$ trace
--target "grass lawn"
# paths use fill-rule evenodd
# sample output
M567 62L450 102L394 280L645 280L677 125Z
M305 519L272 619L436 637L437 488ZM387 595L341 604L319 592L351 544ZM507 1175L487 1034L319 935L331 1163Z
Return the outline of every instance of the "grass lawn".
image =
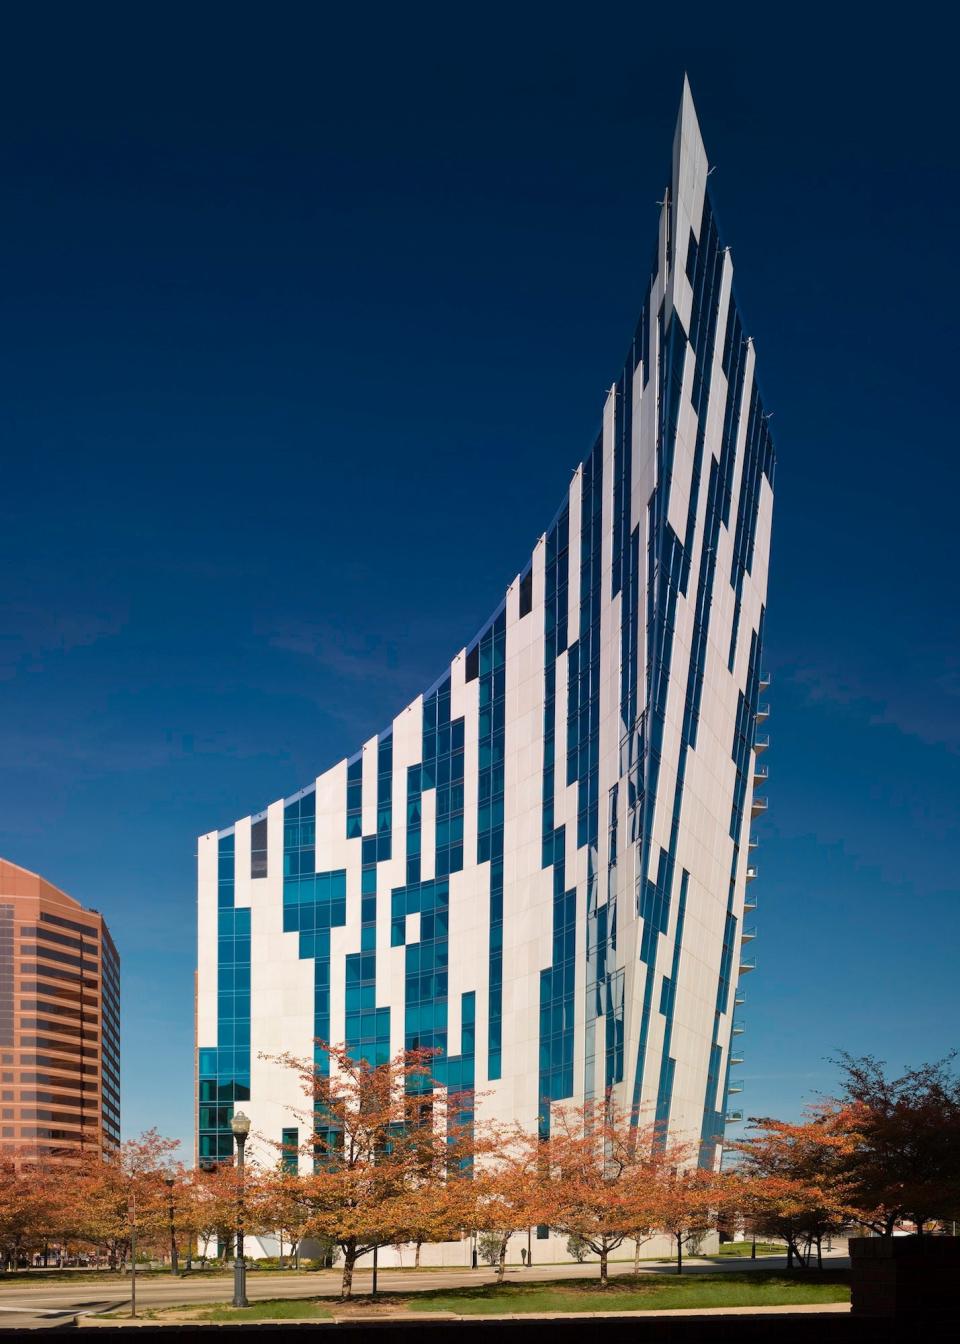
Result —
M226 1305L220 1305L197 1313L194 1319L198 1321L245 1323L267 1320L292 1319L331 1319L333 1313L329 1307L310 1300L299 1300L280 1299L257 1302L246 1308L236 1308Z
M487 1285L461 1289L426 1291L409 1296L404 1304L407 1310L452 1312L461 1315L504 1313L582 1312L687 1309L741 1306L755 1307L845 1302L849 1300L848 1276L842 1271L791 1274L759 1271L741 1273L727 1271L715 1274L616 1276L605 1291L596 1281L547 1283L526 1285L507 1283L499 1287Z
M375 1300L361 1291L348 1304L335 1299L272 1299L238 1310L226 1303L194 1307L171 1307L143 1312L144 1319L164 1319L172 1322L253 1322L269 1320L327 1320L350 1315L353 1310L366 1314L373 1308L380 1317L388 1319L394 1311L439 1312L462 1316L509 1314L584 1313L680 1309L703 1310L719 1307L754 1307L849 1302L848 1274L841 1270L789 1274L763 1270L751 1272L724 1271L713 1274L617 1276L604 1291L596 1280L494 1285L420 1291L415 1293L381 1292ZM115 1321L126 1316L125 1310L108 1314Z

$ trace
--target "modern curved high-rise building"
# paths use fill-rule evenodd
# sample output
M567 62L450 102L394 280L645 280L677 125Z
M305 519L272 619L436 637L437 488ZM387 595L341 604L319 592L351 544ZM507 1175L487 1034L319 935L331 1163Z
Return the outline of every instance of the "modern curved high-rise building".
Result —
M234 1103L250 1113L254 1130L277 1141L302 1140L289 1110L304 1101L294 1074L259 1057L285 1051L308 1058L318 1037L380 1061L406 1046L437 1047L436 1075L451 1089L478 1090L485 1111L541 1128L549 1124L548 1100L614 1097L680 1136L704 1141L704 1162L714 1161L726 1117L739 978L748 967L752 817L763 809L761 657L773 499L774 451L755 373L755 354L734 300L732 255L719 236L708 187L708 164L689 90L685 85L647 296L593 443L549 526L479 634L456 653L438 680L352 757L333 765L298 793L199 840L198 1133L201 1162L229 1156Z

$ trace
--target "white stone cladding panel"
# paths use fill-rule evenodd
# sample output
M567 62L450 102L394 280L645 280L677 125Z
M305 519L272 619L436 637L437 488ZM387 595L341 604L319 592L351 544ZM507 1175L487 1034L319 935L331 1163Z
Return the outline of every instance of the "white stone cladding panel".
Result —
M651 1119L667 1054L675 1062L668 1123L674 1136L696 1139L714 1102L722 1109L731 1004L725 1003L716 1034L715 1010L735 848L730 829L736 774L734 737L740 694L748 692L750 647L765 604L773 493L766 477L760 482L753 559L743 579L734 664L727 667L736 606L732 575L755 354L749 346L730 478L731 512L708 549L708 488L721 457L728 384L722 368L733 267L725 249L708 385L699 480L693 480L699 423L690 398L696 367L692 345L685 356L669 487L657 479L660 363L658 316L662 304L666 342L674 319L691 335L694 296L684 270L691 230L700 245L708 166L689 90L685 90L674 146L672 181L659 217L658 268L646 306L648 364L626 372L632 404L627 533L639 533L637 587L631 602L626 580L613 592L614 463L620 378L606 399L601 419L600 689L596 776L597 832L592 854L578 836L579 781L567 784L569 649L580 637L584 464L574 470L565 499L569 521L567 643L555 659L553 826L564 828L564 890L576 889L576 965L573 989L573 1103L605 1086L605 999L587 1000L588 884L593 868L597 908L616 898L616 946L608 948L608 967L623 975L625 1043L617 1101L630 1106L641 1067L639 1099ZM475 1061L480 1113L535 1125L541 1101L541 980L554 958L554 868L544 864L544 701L546 533L532 549L530 610L520 615L527 566L522 566L505 593L504 780L501 1077L488 1080L491 862L479 860L481 677L467 673L477 654L472 643L458 652L449 667L451 720L464 720L463 867L448 877L447 1052L456 1057L463 1047L462 995L475 994ZM268 808L268 877L250 878L251 818L235 825L235 906L252 910L250 1114L256 1131L274 1142L299 1100L295 1078L259 1054L310 1054L314 1029L314 961L300 955L300 934L283 932L283 800ZM390 1009L390 1049L402 1049L406 1008L405 946L392 947L392 891L407 885L407 773L423 756L423 699L418 697L392 721L392 855L377 866L376 1007ZM330 931L330 1033L335 1042L345 1037L346 957L360 950L362 840L346 836L347 762L342 761L316 779L316 871L346 871L346 923ZM217 832L201 838L198 849L198 1044L217 1042ZM685 592L677 593L672 628L658 646L650 646L648 591L652 560L667 564L662 541L668 525L684 548L690 512L695 520ZM709 560L715 565L694 747L685 742L698 617L699 584ZM653 772L649 654L669 648L670 667L657 770ZM644 928L638 909L657 874L661 851L672 851L672 880L651 917L665 920L643 965ZM738 921L731 985L739 962L753 780L748 778L730 909ZM638 720L624 725L621 715L621 627L628 618L634 626ZM362 834L377 832L378 738L372 735L362 747ZM421 882L435 880L438 791L429 787L421 797ZM640 769L644 829L636 842L629 835L627 760L638 741L648 747ZM661 1012L664 976L673 976L683 873L687 874L687 894L671 1021ZM610 878L610 796L617 785L617 860ZM404 920L405 944L420 943L428 923L411 913ZM722 1066L708 1097L707 1075L715 1041ZM596 1010L593 1068L587 1075L587 1030ZM660 532L650 547L651 501L656 496ZM678 831L673 830L674 801L682 778Z

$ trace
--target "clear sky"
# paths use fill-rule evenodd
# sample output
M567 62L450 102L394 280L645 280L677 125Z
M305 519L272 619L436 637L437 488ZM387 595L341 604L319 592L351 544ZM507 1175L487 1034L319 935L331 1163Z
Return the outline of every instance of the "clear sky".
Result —
M960 1015L958 852L960 685L956 575L958 468L956 422L957 204L953 47L932 6L914 5L889 29L879 10L865 24L839 7L689 7L381 7L58 5L6 13L0 100L0 443L0 852L105 912L123 957L124 1131L151 1125L191 1142L195 837L297 789L387 724L473 634L527 558L593 438L641 305L684 70L688 70L714 172L713 184L780 456L765 659L772 673L770 818L759 824L758 971L747 979L744 1109L789 1115L834 1077L826 1058L838 1047L914 1064L956 1045Z

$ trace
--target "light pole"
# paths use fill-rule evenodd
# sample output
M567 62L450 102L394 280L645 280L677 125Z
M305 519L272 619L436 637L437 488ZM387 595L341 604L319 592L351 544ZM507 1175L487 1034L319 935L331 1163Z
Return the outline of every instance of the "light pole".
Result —
M131 1221L130 1228L131 1256L131 1318L136 1318L137 1314L136 1305L136 1258L137 1254L136 1239L137 1214L136 1209L136 1185L131 1185L129 1209Z
M244 1147L250 1128L250 1119L242 1112L238 1111L232 1118L231 1127L237 1145L238 1157L238 1188L236 1242L234 1269L234 1289L232 1305L236 1308L243 1308L248 1306L246 1294L246 1270L244 1258Z
M175 1178L171 1175L164 1178L168 1193L168 1210L169 1222L171 1274L178 1275L178 1259L175 1232L174 1201L174 1190Z

